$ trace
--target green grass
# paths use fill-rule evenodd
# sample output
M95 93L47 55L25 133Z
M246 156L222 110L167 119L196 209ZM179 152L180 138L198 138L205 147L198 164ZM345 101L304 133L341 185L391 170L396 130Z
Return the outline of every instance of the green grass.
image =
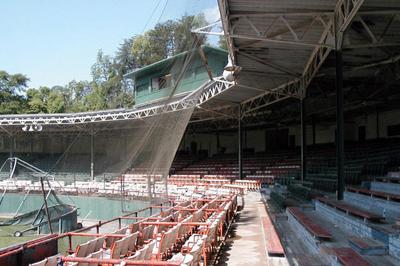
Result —
M25 242L39 237L39 236L32 234L35 233L34 231L30 232L26 232L22 237L14 237L13 235L15 231L21 231L30 227L31 226L23 225L14 225L10 226L0 226L0 248L3 248L8 246L17 244Z

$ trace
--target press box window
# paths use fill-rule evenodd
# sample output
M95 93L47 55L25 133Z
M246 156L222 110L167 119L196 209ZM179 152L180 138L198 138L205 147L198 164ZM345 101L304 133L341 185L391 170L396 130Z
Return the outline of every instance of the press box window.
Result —
M151 79L151 87L153 91L160 90L171 86L172 76L173 75L169 74L167 75Z

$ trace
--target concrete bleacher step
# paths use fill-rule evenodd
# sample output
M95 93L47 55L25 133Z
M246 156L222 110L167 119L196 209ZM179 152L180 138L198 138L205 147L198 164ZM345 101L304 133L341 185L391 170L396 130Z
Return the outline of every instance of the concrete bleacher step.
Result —
M344 247L330 248L325 247L324 249L323 247L323 252L329 255L333 258L334 258L334 261L332 261L332 265L354 266L371 266L371 264L365 259L360 255L352 249L348 247Z
M400 195L389 193L384 192L380 192L362 188L358 188L348 187L344 194L344 201L363 209L368 209L368 210L378 214L385 218L394 219L400 216Z
M365 255L384 255L388 254L388 247L384 244L382 242L369 238L356 237L352 237L348 239L350 247L352 248L360 254Z
M319 254L319 251L322 244L327 241L329 242L332 241L332 235L327 228L322 227L320 223L316 221L310 216L309 217L309 212L306 212L301 209L297 207L287 207L286 212L288 219L288 223L291 228L296 234L303 244L311 254Z
M388 177L397 178L399 178L400 180L400 171L391 171L393 172L388 172Z

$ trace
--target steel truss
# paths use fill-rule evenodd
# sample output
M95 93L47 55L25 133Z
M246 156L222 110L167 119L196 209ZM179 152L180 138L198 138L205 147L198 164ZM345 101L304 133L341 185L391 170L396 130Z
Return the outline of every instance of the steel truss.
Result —
M364 0L342 0L337 3L334 13L324 13L318 14L312 13L274 14L276 17L275 21L279 20L284 22L285 27L277 37L281 36L286 31L290 32L290 39L282 40L287 44L307 46L314 46L314 49L310 57L300 78L296 78L257 96L242 102L242 115L270 105L279 101L294 97L301 99L305 97L307 88L332 50L338 47L342 48L341 43L335 43L335 40L342 40L344 33L356 15ZM298 16L308 17L310 21L308 24L305 22L297 27L299 29L306 27L306 31L301 35L297 34L295 26L290 25L286 19L281 19L283 17ZM317 43L304 42L304 37L312 28L316 26L323 29L320 39ZM267 36L267 32L259 32L257 36L263 35L262 39L259 37L253 38L254 40L267 41L276 41ZM246 23L252 22L247 18ZM283 42L280 38L277 42ZM257 16L262 16L262 14L257 14ZM252 27L256 33L256 28ZM274 16L269 13L268 16ZM270 40L265 40L267 38Z
M161 104L154 106L135 109L122 109L106 111L93 112L74 114L51 114L29 115L20 115L0 116L0 125L7 126L42 125L72 125L101 122L142 119L165 113L178 111L196 107L204 103L230 88L234 86L235 82L227 82L221 77L217 77L208 82L198 89L181 99L167 104Z
M260 42L283 44L301 47L315 47L301 76L293 79L275 88L267 89L264 93L242 102L242 115L291 97L305 98L307 88L332 50L337 49L350 49L374 47L400 46L400 42L390 40L390 34L387 34L392 24L400 20L400 10L377 10L359 11L365 0L342 0L338 1L333 12L264 13L260 12L243 12L230 14L227 1L219 0L222 25L228 44L228 48L232 54L237 53L248 56L239 49L250 47ZM348 38L343 40L345 32L353 22L358 22L365 34L363 42L354 43ZM367 23L367 19L378 16L384 24L380 32L374 32L371 26ZM222 35L222 32L213 32L214 24L202 28L194 32L206 34ZM321 32L321 39L317 42L309 39L310 32ZM250 40L249 42L236 47L232 45L234 39ZM265 18L265 21L269 21L269 25L258 26L256 22L258 18ZM240 25L250 29L244 34L238 31ZM300 20L300 22L292 23L292 19ZM276 69L280 66L270 66Z

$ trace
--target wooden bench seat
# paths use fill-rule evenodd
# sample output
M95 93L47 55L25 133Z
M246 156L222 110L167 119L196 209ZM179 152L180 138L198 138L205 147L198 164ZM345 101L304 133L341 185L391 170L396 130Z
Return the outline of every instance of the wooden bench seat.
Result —
M287 207L288 211L295 217L298 222L312 234L315 238L326 239L332 239L332 235L325 229L319 225L313 222L310 218L306 216L304 212L302 212L299 208L295 207Z
M338 261L345 266L370 266L372 265L361 256L352 249L347 247L345 248L326 248L325 251L329 254L337 257Z
M378 222L383 219L383 217L379 215L366 211L362 210L350 205L340 201L332 200L326 198L320 197L317 200L329 206L338 210L347 213L345 214L350 214L357 217L361 218L365 221L367 221Z
M279 237L271 220L269 216L267 215L261 217L261 220L264 231L264 235L267 248L268 255L271 256L277 256L281 257L285 256L284 248L283 247Z
M346 188L347 191L365 195L373 197L380 198L390 201L393 201L400 202L400 195L395 194L391 193L382 192L378 191L374 191L363 188L349 187Z
M376 177L375 180L379 182L392 183L398 183L396 184L400 183L400 178L398 177L390 177L386 176L384 177Z

